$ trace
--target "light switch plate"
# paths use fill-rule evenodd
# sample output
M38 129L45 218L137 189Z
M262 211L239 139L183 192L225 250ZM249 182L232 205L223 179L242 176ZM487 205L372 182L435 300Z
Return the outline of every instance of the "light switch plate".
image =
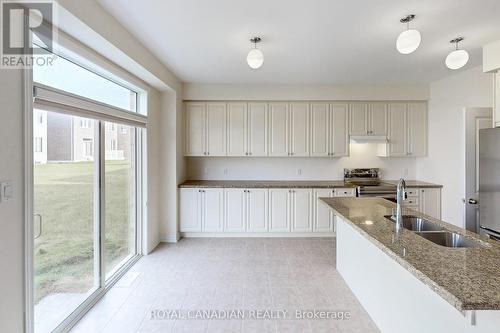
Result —
M13 195L13 185L11 181L7 181L5 182L1 182L0 185L0 201L5 202L9 201L12 199Z

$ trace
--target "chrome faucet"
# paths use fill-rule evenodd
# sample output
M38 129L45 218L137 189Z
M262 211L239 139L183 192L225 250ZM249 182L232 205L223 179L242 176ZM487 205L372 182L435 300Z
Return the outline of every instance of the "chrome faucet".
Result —
M406 185L405 181L402 177L398 182L397 187L397 197L396 195L397 204L395 220L396 220L395 226L396 228L396 232L398 232L402 229L403 225L402 206L403 201L406 199Z

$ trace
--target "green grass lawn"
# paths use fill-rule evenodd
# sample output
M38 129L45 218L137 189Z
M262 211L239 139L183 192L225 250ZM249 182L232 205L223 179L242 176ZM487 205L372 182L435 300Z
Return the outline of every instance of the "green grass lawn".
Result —
M43 225L42 234L35 242L34 256L35 276L35 302L50 294L69 292L84 293L90 290L94 285L94 162L73 162L71 163L51 163L35 166L34 173L35 186L34 191L34 213L43 215ZM106 273L129 254L129 248L134 246L130 241L134 226L129 226L129 214L134 212L134 203L129 203L129 197L133 198L129 191L130 165L125 161L106 161L106 206L105 255ZM35 218L35 233L39 232L36 218Z

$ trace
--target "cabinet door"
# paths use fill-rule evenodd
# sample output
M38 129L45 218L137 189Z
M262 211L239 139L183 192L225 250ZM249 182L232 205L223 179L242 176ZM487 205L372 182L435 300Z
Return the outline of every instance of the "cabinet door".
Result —
M291 193L289 189L269 189L269 226L270 224L269 231L272 232L286 232L290 231L290 225L289 221L290 207L289 209L290 200L289 198Z
M181 188L180 191L180 232L199 232L202 230L201 215L202 211L201 198L201 194L200 189L188 188Z
M267 103L260 103L248 103L248 126L247 124L248 131L248 141L247 150L250 156L268 156L268 135L269 131L268 126L268 112Z
M266 189L249 189L247 195L247 232L268 232L268 206L269 202L268 199L268 195L269 191Z
M330 152L332 156L349 156L349 145L348 122L348 104L331 104L330 107L331 111L330 116L330 141L331 139L330 148Z
M309 156L309 103L298 102L296 103L290 103L290 152L292 156Z
M495 121L494 127L500 127L500 73L498 72L494 74L494 87L495 85L494 94L494 123Z
M292 202L291 203L291 232L311 232L313 228L312 226L313 206L312 204L313 194L311 189L293 189L291 195Z
M191 102L193 103L186 103L185 112L185 156L204 156L206 152L205 142L206 118L206 108L205 103Z
M319 201L319 198L328 197L333 197L333 190L327 189L315 189L314 192L314 201L313 205L314 209L314 222L313 231L318 232L333 232L333 219L334 217L332 212L327 205Z
M330 128L330 112L328 103L311 103L311 123L312 127L311 134L311 147L310 151L312 156L329 156L331 152L330 151L330 134L329 136Z
M202 212L203 212L202 219L203 231L210 232L219 232L223 231L223 222L224 214L223 210L224 202L223 198L224 196L224 189L213 188L209 189L202 189L202 203L203 207Z
M369 120L369 124L368 128L369 134L374 135L387 135L387 104L383 103L374 103L370 105Z
M406 104L400 103L396 103L392 104L389 104L389 134L388 138L389 142L388 156L407 156L407 119Z
M289 143L288 108L289 108L287 103L269 103L269 124L270 128L269 147L269 156L288 156L289 150Z
M224 200L225 203L224 208L225 212L224 219L224 231L229 232L244 232L246 223L246 200L247 196L246 190L242 189L224 189Z
M364 135L368 134L367 122L368 110L368 105L365 103L354 103L350 105L349 116L350 131L349 132L350 135Z
M226 103L219 103L211 102L207 103L206 122L206 129L207 133L206 138L207 155L212 156L226 156L226 136L227 132L226 113Z
M228 140L227 144L228 148L228 156L246 156L248 152L247 149L247 103L228 103L227 106L227 125Z
M426 188L420 190L421 210L424 214L428 215L437 219L441 219L441 188Z
M415 156L425 156L427 153L427 110L426 103L409 103L408 106L408 155Z

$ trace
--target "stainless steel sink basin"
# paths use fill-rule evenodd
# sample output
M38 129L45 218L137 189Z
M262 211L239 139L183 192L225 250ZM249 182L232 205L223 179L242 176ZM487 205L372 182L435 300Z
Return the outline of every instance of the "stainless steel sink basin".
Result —
M406 229L417 232L428 231L439 231L444 230L440 226L425 219L416 216L410 215L403 215L403 227ZM388 215L386 218L395 223L395 217Z
M481 243L471 239L462 235L456 233L445 231L438 232L417 232L417 234L426 239L436 244L447 247L456 248L469 248L486 247Z

